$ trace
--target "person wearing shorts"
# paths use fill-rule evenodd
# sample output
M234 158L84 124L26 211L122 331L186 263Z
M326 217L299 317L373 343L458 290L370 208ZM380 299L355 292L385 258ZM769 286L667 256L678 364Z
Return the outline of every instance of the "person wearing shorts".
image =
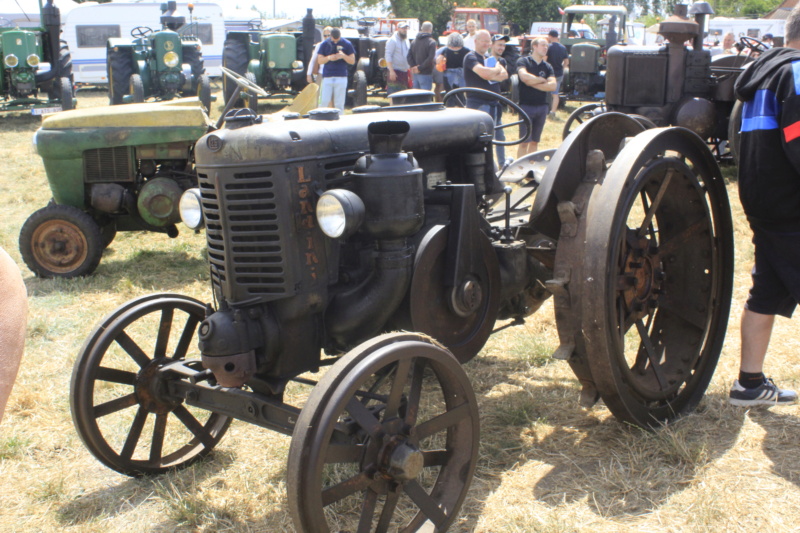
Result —
M547 99L547 93L556 89L556 79L551 65L545 61L549 42L544 38L538 38L533 40L531 47L531 55L519 59L516 67L519 78L520 106L532 122L531 130L523 143L519 145L517 153L518 158L538 150L538 145L549 110ZM520 125L520 138L524 135L524 125Z
M739 170L739 194L743 209L753 232L755 262L752 272L752 286L741 318L741 355L739 375L730 390L729 403L739 406L750 406L784 404L796 401L798 396L794 391L781 389L764 375L763 368L776 314L790 318L800 298L800 9L795 6L785 23L786 47L770 49L763 53L736 79L735 90L737 98L743 102Z

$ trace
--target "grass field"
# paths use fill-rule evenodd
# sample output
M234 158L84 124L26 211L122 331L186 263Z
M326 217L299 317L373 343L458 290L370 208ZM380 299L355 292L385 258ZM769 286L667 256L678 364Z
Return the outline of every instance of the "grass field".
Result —
M482 435L478 469L462 513L452 531L504 532L641 531L800 531L800 462L796 459L800 433L800 405L750 411L726 405L727 391L738 369L740 311L748 289L752 251L734 180L728 186L735 219L736 259L734 299L730 324L720 363L705 398L694 413L653 434L618 423L602 404L588 410L578 407L579 384L566 364L550 358L558 343L551 300L522 326L510 327L492 337L480 355L465 367L476 391L481 413ZM182 230L178 239L147 233L120 233L105 254L95 275L81 280L36 279L21 261L17 243L20 227L31 212L47 204L50 196L41 162L30 140L41 120L22 114L0 116L0 199L3 210L0 244L21 266L29 294L30 306L25 357L0 430L0 531L126 532L131 531L292 531L286 500L286 461L290 438L237 421L209 459L180 472L144 479L129 479L106 468L89 454L73 429L68 394L73 363L84 339L102 317L131 298L155 292L174 292L210 301L203 235ZM800 341L790 320L778 319L766 369L782 386L800 388ZM79 91L79 107L107 105L104 91ZM558 146L563 122L548 124L541 148Z

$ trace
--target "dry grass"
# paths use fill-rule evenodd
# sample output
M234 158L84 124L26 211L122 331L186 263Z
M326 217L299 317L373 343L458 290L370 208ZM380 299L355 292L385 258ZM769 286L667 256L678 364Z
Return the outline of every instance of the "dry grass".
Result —
M650 531L797 530L800 522L800 468L794 447L800 439L800 406L748 411L727 406L725 397L738 365L738 318L748 287L752 252L734 184L728 185L736 216L736 272L731 324L719 367L706 396L695 413L653 434L620 424L601 406L586 411L577 406L578 385L566 364L549 359L558 342L550 303L521 326L511 327L494 336L479 357L465 367L475 387L483 418L479 468L455 531L501 532ZM210 299L203 253L204 236L184 232L175 240L152 234L119 234L93 278L68 281L36 279L22 264L17 248L19 230L26 217L50 199L44 173L30 141L39 121L23 115L0 117L1 198L4 212L0 243L22 266L31 301L26 355L0 431L0 531L292 531L284 492L289 438L236 421L211 458L184 471L149 479L133 480L106 469L86 451L71 424L67 391L73 362L87 333L105 314L133 297L161 290ZM796 355L800 349L789 320L778 319L767 368L785 386L800 387ZM79 93L80 107L106 104L105 92ZM557 146L563 123L548 124L542 147Z

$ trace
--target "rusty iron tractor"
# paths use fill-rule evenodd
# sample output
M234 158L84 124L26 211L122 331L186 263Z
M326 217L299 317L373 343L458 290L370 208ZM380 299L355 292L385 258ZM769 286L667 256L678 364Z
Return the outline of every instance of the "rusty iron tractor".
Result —
M553 294L560 346L553 356L569 363L582 385L582 402L589 407L601 398L618 420L651 428L694 409L710 381L723 344L732 290L732 222L724 180L704 140L679 126L648 130L625 114L608 113L584 124L558 148L517 159L498 179L493 166L493 120L483 112L431 103L405 103L396 94L391 107L367 107L345 117L326 109L268 124L251 111L241 111L223 127L200 138L195 147L199 190L186 192L181 203L184 219L205 219L212 296L209 304L175 294L155 294L126 303L103 320L85 342L74 367L70 401L74 423L87 448L107 467L134 477L185 466L210 453L236 418L292 437L288 461L288 503L297 532L446 530L456 519L475 472L479 441L479 417L475 395L462 366L478 354L499 320L524 320Z
M660 46L646 46L618 45L609 50L607 60L605 102L587 104L574 111L565 124L563 135L565 139L580 123L593 116L610 110L638 116L641 122L649 127L675 125L690 129L707 141L718 157L736 155L735 148L741 116L740 106L735 106L734 84L748 61L753 60L748 55L712 55L703 46L703 31L708 17L715 12L707 2L696 2L690 7L684 4L675 4L675 14L660 23L659 32L668 42ZM766 46L752 38L742 36L741 49L746 47L756 52L766 51Z

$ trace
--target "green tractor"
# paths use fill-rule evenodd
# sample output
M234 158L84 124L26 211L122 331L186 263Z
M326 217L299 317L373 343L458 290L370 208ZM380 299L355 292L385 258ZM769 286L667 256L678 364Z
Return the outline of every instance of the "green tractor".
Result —
M71 57L66 43L60 39L60 29L61 21L59 9L49 0L45 5L39 0L41 26L33 28L19 28L14 26L7 19L0 19L0 55L2 59L0 66L0 111L15 111L31 109L32 114L37 115L74 108L72 64Z
M141 103L148 99L161 100L192 96L197 96L206 110L210 110L212 98L209 76L205 72L202 55L201 41L194 30L197 24L186 24L186 18L176 14L177 6L175 1L166 2L161 18L162 29L158 31L143 26L135 28L130 32L133 39L111 38L107 44L107 68L109 84L109 99L111 106L126 103ZM189 3L190 17L193 8Z
M315 22L310 8L302 22L302 32L273 32L262 28L260 20L252 21L248 31L232 31L228 33L224 44L223 57L223 65L263 89L270 95L296 95L307 85L306 68L313 52L315 36ZM237 86L226 76L223 80L225 99L228 100ZM258 96L253 92L248 92L246 105L252 109L256 109Z
M178 235L179 205L183 192L198 185L194 159L195 142L203 135L220 127L223 119L213 123L197 97L165 101L75 110L47 116L34 136L34 144L42 159L52 196L49 204L31 214L21 228L19 246L23 260L37 276L71 278L91 274L98 266L104 250L114 239L118 231L145 231L162 233L174 238ZM295 116L313 109L317 100L317 86L311 84L288 107L274 114L257 117L259 121L283 120L283 115ZM250 110L237 110L241 115L227 114L233 107L233 98L222 114L226 121L242 120L241 114L256 117Z

